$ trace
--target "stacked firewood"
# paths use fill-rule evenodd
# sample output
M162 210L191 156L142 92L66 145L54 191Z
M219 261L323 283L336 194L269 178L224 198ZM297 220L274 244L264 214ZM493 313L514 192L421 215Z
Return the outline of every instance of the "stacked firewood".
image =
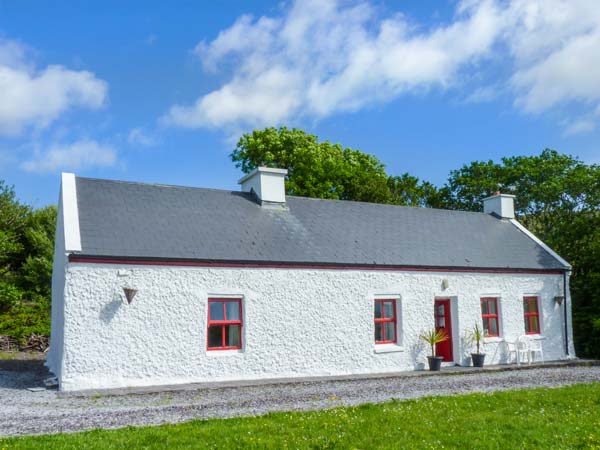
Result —
M49 337L44 335L32 334L27 340L24 346L21 347L21 350L29 351L33 351L44 352L48 349L49 345Z
M0 351L5 352L17 351L19 348L18 341L10 336L0 335Z
M0 335L0 351L3 352L31 351L32 352L46 352L49 346L49 337L44 335L32 334L25 342L24 344L20 344L18 340L9 336Z

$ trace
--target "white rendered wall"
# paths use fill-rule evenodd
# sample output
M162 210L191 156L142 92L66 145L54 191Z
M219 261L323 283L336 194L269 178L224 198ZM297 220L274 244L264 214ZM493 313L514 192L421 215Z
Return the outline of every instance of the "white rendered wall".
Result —
M51 331L50 347L46 359L46 365L56 376L60 378L62 368L64 343L64 319L65 315L64 302L65 272L69 252L81 251L81 245L75 175L71 173L61 173L61 186L59 196L53 260L52 286Z
M60 377L61 371L61 362L63 358L63 341L64 319L64 293L66 257L65 250L62 197L59 200L54 248L52 281L51 332L50 347L46 357L46 365L56 376Z
M475 323L481 323L480 296L500 296L502 339L492 339L485 345L486 363L497 363L507 360L502 338L513 339L524 333L522 297L526 295L539 295L540 301L543 344L546 360L565 359L562 308L555 304L554 297L562 294L562 275L432 273L415 272L291 269L189 268L182 267L130 266L72 263L67 268L65 299L65 351L60 383L63 390L170 384L208 381L245 380L286 377L379 373L424 368L428 351L418 339L419 333L433 326L434 298L452 297L456 363L466 363L471 349L465 342L465 336ZM206 351L207 297L224 295L243 295L244 347L241 351ZM377 348L374 344L373 300L375 296L399 297L402 343ZM123 286L139 289L131 306L123 303ZM442 290L443 279L448 279L448 289Z

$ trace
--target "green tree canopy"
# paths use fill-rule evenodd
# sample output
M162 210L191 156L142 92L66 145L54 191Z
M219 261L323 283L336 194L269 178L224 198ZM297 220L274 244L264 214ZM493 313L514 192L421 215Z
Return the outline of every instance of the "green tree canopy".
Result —
M23 289L30 292L34 292L44 297L49 299L51 294L50 286L51 288L52 269L57 210L56 206L49 206L44 208L33 210L30 215L27 222L27 227L23 235L24 241L24 251L27 256L21 267L21 274L22 278L21 282Z
M437 191L433 185L421 182L416 178L406 174L399 177L389 177L385 170L385 165L374 156L351 148L345 148L339 144L333 144L328 141L319 142L318 137L301 130L282 128L268 128L243 135L231 155L233 161L245 174L259 166L267 166L287 169L286 191L288 195L394 204L416 206L429 205L436 197Z
M0 180L0 275L6 276L10 271L16 269L23 260L19 258L23 249L23 244L21 238L25 230L28 216L30 213L30 208L21 204L17 201L15 193L13 188L6 185L4 181Z
M41 209L33 209L22 204L17 200L13 189L0 180L0 334L8 335L23 340L33 333L49 334L50 295L56 214L56 207L52 206Z
M483 199L495 191L499 191L516 195L515 209L518 216L527 216L559 211L574 211L597 210L600 200L600 168L596 165L588 165L570 155L560 154L556 150L546 149L536 156L519 156L502 158L500 163L489 161L476 161L451 172L444 190L447 206L451 208L478 211L482 211Z
M290 195L334 199L353 200L386 203L390 197L386 182L387 178L384 165L375 157L350 148L344 148L338 144L333 144L327 141L319 142L317 136L305 132L301 130L283 128L268 128L243 135L231 155L232 160L245 174L260 166L267 166L287 169L286 191Z
M405 173L400 176L388 176L388 187L390 191L391 198L389 202L396 205L423 207L445 207L444 200L441 196L441 192L432 184L426 181L422 181L418 178L407 173Z

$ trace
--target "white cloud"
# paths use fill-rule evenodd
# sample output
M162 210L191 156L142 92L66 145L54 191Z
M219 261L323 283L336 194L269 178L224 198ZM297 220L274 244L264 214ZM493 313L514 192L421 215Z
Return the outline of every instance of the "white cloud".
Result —
M563 134L567 136L588 133L592 131L596 128L596 121L592 118L588 117L584 117L569 123L567 123Z
M50 65L41 70L36 70L32 62L27 59L25 46L13 41L0 39L0 135L18 135L28 126L45 127L69 109L77 107L96 109L104 104L107 93L107 83L88 71L73 71L58 65Z
M83 139L69 144L51 146L47 151L37 152L33 158L23 163L21 166L25 171L38 173L55 172L62 170L81 170L96 167L109 167L114 165L117 161L117 152L112 146L99 143L93 140L87 139Z
M444 88L455 83L459 71L489 52L500 26L495 5L491 0L461 6L453 23L425 31L415 28L402 14L379 20L374 8L366 1L343 7L333 0L323 1L312 0L295 2L285 16L273 18L264 17L254 20L248 16L241 16L232 27L223 31L211 42L201 42L195 50L207 70L215 70L222 66L232 66L232 78L221 87L201 97L192 105L175 105L163 119L168 123L185 127L232 127L276 124L293 117L306 116L321 118L340 111L352 111L372 103L387 101L405 92L427 90L434 87Z
M194 50L206 70L231 73L230 78L218 88L197 99L192 105L174 105L163 119L166 123L184 127L241 128L280 124L287 120L305 117L320 118L344 111L354 111L374 103L386 103L406 93L420 93L435 89L446 89L461 85L463 91L474 76L478 81L468 101L489 101L500 95L512 95L517 109L527 113L539 113L566 103L574 103L591 110L600 102L600 3L596 0L461 0L451 21L430 27L419 26L400 13L385 17L367 0L348 3L334 0L296 0L281 16L253 18L245 14L211 41L199 43Z
M127 140L130 145L148 147L156 145L158 141L156 137L148 133L141 128L140 127L131 129L128 135Z
M510 19L510 25L507 29L507 41L515 60L515 70L510 82L517 94L516 105L527 112L538 113L565 102L578 102L587 103L600 101L600 10L600 2L586 0L520 0L513 3L506 14Z
M499 86L484 86L476 88L466 97L465 102L468 103L485 103L490 102L494 100L498 97L499 93Z
M563 135L568 136L588 133L595 130L597 128L598 120L600 117L600 105L595 110L582 116L570 120L566 120L563 124L564 128Z

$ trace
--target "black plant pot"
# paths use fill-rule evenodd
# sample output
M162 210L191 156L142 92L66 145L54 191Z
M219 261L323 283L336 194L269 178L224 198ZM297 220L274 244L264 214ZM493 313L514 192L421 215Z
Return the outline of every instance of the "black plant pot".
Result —
M428 360L429 368L430 371L440 371L442 360L443 362L443 357L437 356L433 357L431 356L427 356Z
M485 354L473 353L471 355L474 368L475 367L479 367L479 368L483 367L484 364Z

